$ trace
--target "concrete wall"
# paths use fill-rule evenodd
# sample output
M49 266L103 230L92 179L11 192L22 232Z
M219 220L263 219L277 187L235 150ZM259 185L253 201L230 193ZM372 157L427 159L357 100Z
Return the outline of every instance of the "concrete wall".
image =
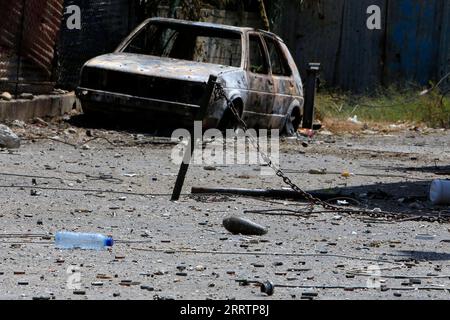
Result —
M68 93L63 95L49 95L35 96L33 100L26 100L0 101L0 122L18 120L28 121L38 117L44 118L49 117L57 117L65 115L63 114L68 114L73 110L81 111L81 106L74 93Z

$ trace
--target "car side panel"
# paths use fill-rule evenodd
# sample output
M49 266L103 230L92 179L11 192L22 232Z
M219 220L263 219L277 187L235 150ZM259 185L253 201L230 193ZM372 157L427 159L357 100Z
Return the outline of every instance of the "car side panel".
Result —
M246 65L245 67L248 84L248 98L246 102L244 116L245 120L249 122L249 126L260 128L270 128L270 111L273 107L275 99L274 94L274 84L272 76L270 72L270 65L267 54L267 49L260 34L257 32L247 32L247 41L246 45L247 49ZM261 49L268 68L267 73L256 73L251 71L250 64L250 36L256 36L261 42Z

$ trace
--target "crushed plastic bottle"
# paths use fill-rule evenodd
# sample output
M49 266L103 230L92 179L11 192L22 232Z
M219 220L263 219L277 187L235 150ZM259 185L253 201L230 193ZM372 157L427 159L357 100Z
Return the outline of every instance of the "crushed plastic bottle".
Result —
M72 249L95 250L103 250L109 247L112 247L114 243L113 238L105 236L101 234L80 233L68 232L58 232L55 236L55 244L58 249Z

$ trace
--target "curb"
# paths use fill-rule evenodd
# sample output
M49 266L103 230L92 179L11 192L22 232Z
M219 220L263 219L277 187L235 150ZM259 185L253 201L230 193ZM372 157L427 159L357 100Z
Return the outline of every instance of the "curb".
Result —
M45 95L35 96L33 100L26 100L22 99L10 101L4 101L0 100L0 121L17 120L27 121L38 117L42 118L49 117L56 117L61 116L74 110L81 111L81 105L73 92L61 95Z

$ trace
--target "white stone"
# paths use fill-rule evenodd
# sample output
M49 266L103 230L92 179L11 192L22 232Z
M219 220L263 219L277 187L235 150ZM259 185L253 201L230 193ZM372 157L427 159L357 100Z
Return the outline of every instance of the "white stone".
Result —
M26 127L26 123L24 121L18 120L14 120L11 124L12 127L23 128L25 128Z
M199 265L195 267L195 270L201 272L201 271L205 271L206 268L204 266L200 265Z
M4 100L9 101L13 99L12 95L8 92L4 92L0 95L0 99Z
M20 146L20 138L8 127L4 125L0 124L0 147L3 147L9 149L18 149Z

